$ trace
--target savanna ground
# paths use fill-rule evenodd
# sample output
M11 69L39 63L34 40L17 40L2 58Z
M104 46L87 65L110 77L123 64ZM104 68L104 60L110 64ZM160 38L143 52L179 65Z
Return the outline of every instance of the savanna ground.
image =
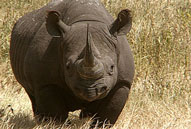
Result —
M134 128L138 129L142 128L159 129L166 128L170 129L191 128L191 0L101 0L111 14L115 17L121 9L128 8L132 11L133 21L133 28L127 36L133 52L135 60L136 70L134 81L128 101L119 119L113 128L119 129ZM72 122L70 126L60 125L56 125L52 122L40 125L36 124L32 114L31 104L24 90L16 81L11 71L9 57L9 50L10 34L13 26L17 19L26 13L44 5L50 0L0 0L0 129L13 128L71 128L82 129L89 128L90 119L83 120L79 120L78 116L79 112L70 113L69 118Z

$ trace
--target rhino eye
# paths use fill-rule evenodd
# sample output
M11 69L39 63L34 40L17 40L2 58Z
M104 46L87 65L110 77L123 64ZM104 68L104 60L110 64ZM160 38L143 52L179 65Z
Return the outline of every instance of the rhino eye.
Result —
M70 62L67 62L66 64L66 68L68 71L71 67Z
M67 65L66 68L68 71L70 69L70 65Z
M113 75L114 69L115 66L113 65L110 66L109 75Z

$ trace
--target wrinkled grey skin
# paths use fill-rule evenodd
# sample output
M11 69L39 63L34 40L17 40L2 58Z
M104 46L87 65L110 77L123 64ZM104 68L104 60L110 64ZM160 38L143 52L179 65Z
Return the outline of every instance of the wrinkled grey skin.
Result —
M68 117L68 112L80 109L83 109L79 117L93 116L102 123L105 121L114 125L126 102L133 79L134 73L134 62L130 48L126 38L126 35L131 28L131 23L132 21L129 10L122 10L115 21L113 19L103 6L99 0L55 0L40 9L32 12L25 15L17 21L12 31L10 49L10 56L12 68L16 78L18 81L24 88L31 99L34 115L49 117L55 117L63 121Z

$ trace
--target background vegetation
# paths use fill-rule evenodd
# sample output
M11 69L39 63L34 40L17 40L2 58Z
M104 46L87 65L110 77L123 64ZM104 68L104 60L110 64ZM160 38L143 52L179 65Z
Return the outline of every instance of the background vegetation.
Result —
M133 19L133 27L127 37L134 53L136 68L136 74L130 96L127 104L116 124L113 128L149 128L153 129L168 128L178 129L191 127L191 0L102 0L102 1L110 13L115 17L121 9L128 8L132 11ZM26 13L39 8L49 2L49 0L0 0L0 128L50 128L88 128L89 126L90 119L81 121L78 117L79 111L70 114L70 118L72 121L72 125L67 127L64 125L54 125L54 122L50 122L46 124L37 125L34 120L32 115L31 104L23 89L16 81L11 71L9 57L9 50L10 34L13 26L17 19Z

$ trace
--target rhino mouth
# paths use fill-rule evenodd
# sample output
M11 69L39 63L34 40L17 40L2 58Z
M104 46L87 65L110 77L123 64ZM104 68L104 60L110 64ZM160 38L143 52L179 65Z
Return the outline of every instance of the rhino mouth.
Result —
M77 96L82 99L90 102L95 100L104 98L107 94L109 90L108 89L106 85L102 84L94 84L93 87L87 87L83 85L79 85L79 86L75 88L76 97Z

